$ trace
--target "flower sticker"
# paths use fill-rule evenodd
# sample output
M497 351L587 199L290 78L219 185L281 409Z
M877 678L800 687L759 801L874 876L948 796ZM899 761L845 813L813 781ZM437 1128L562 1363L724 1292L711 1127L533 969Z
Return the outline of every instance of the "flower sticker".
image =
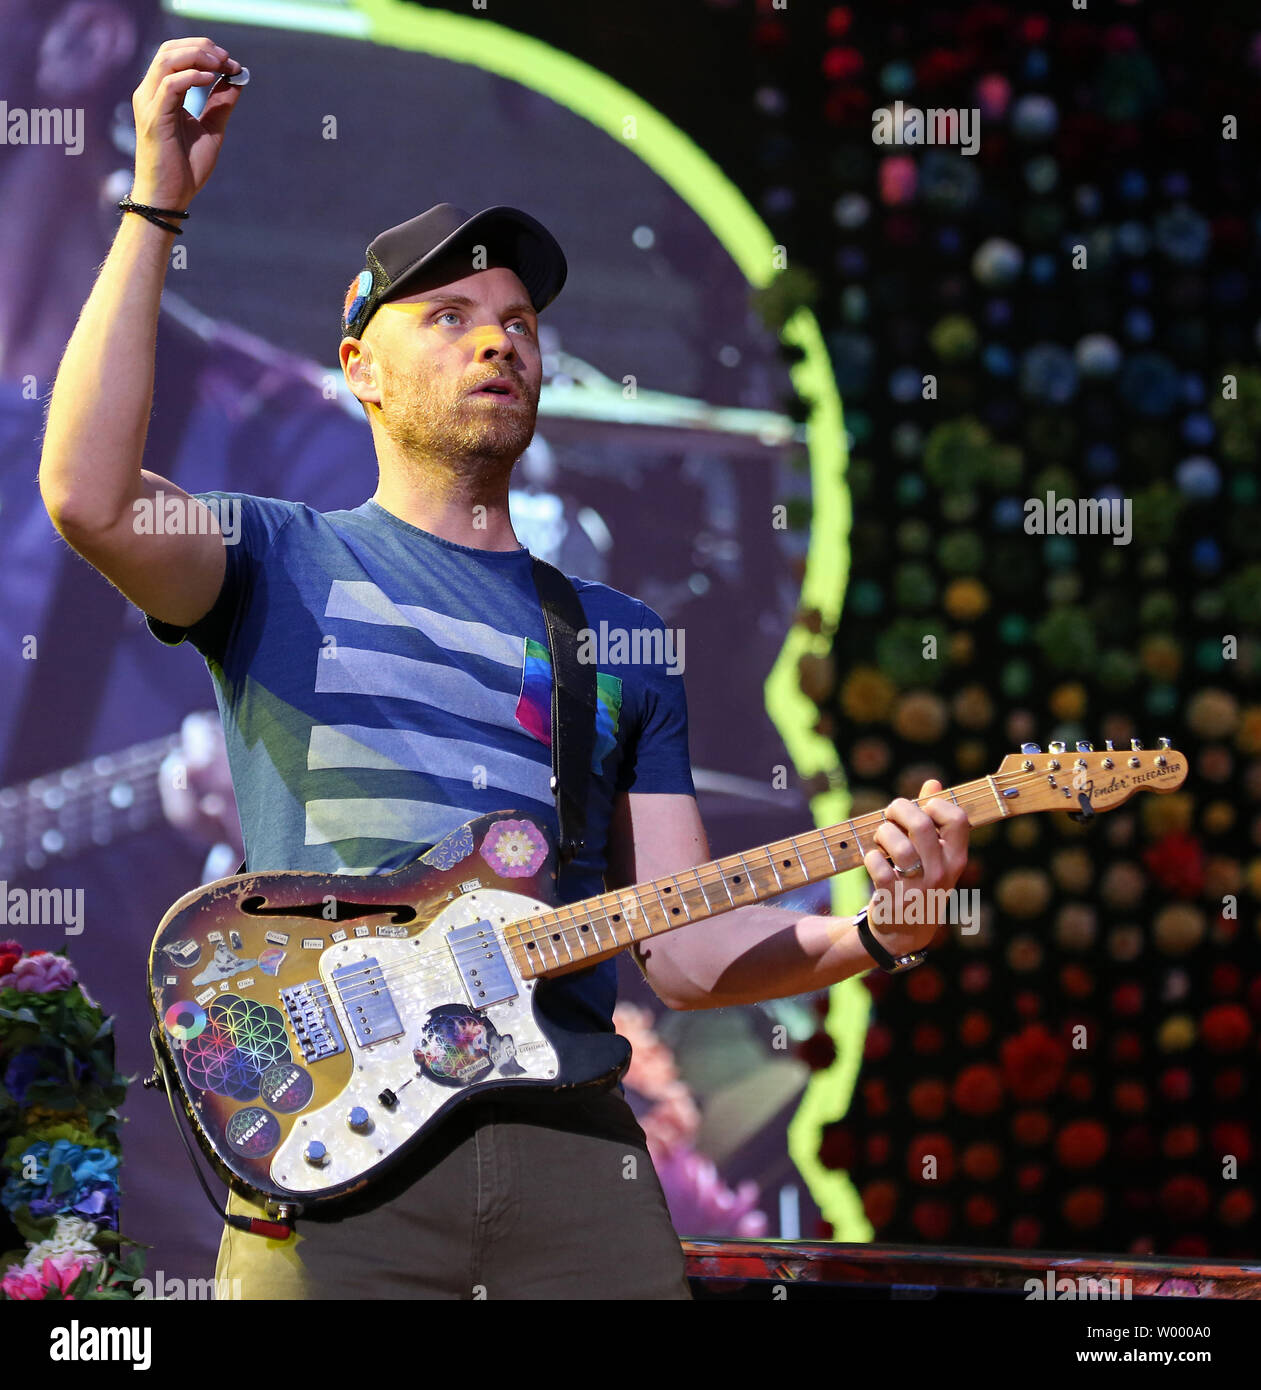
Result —
M545 861L548 851L547 841L543 834L530 820L501 820L494 824L483 840L480 853L490 867L500 876L510 878L524 878L533 876Z

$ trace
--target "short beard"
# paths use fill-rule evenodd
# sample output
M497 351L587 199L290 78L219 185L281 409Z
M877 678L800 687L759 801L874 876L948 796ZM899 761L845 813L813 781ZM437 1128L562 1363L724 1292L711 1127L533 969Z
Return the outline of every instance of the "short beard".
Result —
M537 402L489 408L468 401L465 395L451 396L430 378L396 375L387 366L385 384L389 410L378 415L380 425L402 455L427 471L435 466L458 480L486 479L508 474L530 443L536 427Z

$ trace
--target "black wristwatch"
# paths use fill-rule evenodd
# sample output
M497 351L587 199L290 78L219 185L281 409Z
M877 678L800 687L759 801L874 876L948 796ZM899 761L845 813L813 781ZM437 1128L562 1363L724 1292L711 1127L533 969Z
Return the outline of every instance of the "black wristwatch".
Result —
M854 919L860 940L868 953L885 972L895 974L912 969L924 962L928 954L926 950L922 950L898 957L891 955L876 939L868 923L868 907L864 906Z

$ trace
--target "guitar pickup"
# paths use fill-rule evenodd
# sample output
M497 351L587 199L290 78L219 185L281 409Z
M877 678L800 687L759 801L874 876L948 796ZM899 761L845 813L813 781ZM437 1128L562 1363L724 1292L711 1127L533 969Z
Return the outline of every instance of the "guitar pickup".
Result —
M480 1009L518 997L516 985L502 953L498 936L488 920L480 920L466 925L454 927L446 933L446 939L472 1005Z
M404 1029L377 959L369 957L357 962L340 967L331 973L342 1005L359 1046L366 1047L402 1035Z
M315 1062L345 1051L345 1044L324 985L321 980L312 980L296 986L287 987L280 992L280 998L304 1061Z

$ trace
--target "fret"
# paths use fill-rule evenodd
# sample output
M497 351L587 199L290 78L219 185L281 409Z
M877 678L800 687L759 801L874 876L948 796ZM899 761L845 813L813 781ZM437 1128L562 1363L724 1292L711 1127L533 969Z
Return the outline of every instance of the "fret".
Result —
M747 862L742 854L738 854L734 857L737 859L744 870L744 879L750 890L754 895L755 902L761 897L755 883L749 871Z
M671 920L671 915L662 897L661 892L657 885L659 880L651 880L647 886L652 889L657 899L658 905L661 911L664 924L670 924ZM651 927L651 920L649 919L650 930L658 930Z
M725 892L726 892L731 908L736 906L735 900L732 895L726 872L722 865L722 861L714 861L719 873L719 878Z
M609 918L608 908L603 908L598 919L592 915L592 925L596 943L601 950L606 949L600 937L599 923L601 920L609 932L613 943L616 947L617 941L616 932ZM605 901L603 897L597 900L601 904Z
M576 925L576 915L570 909L570 920L561 925L559 947L571 963L577 957L574 947L575 937L580 934Z
M635 936L634 920L637 915L643 916L641 905L637 894L633 892L630 895L630 907L628 912L625 899L619 900L622 919L630 938L629 945L639 939ZM651 934L650 924L646 934Z
M687 923L693 922L694 918L678 875L676 875L673 881L678 903L686 915ZM699 880L699 876L695 874L695 868L689 871ZM702 889L702 901L704 901L703 888ZM706 914L708 911L708 905L706 901Z
M827 831L820 832L820 838L828 857L831 868L834 873L838 871L838 867L830 847Z
M766 855L768 863L776 879L778 889L781 894L784 890L783 884L774 861L774 857L768 850Z
M575 915L572 905L567 905L564 909L569 920L562 919L557 922L559 941L555 944L559 954L570 963L575 959L575 953L573 947L573 939L576 929L574 925Z
M709 901L708 897L708 893L703 880L700 875L698 866L694 866L690 871L695 878L701 894L701 899L705 906L707 913L712 911L712 905ZM690 911L689 909L689 920L691 920Z
M808 882L810 878L810 874L805 865L803 856L797 842L796 837L790 837L789 842L798 859L803 881Z
M1011 814L998 792L992 776L986 777L986 779L998 805L1000 812L1004 818Z
M575 921L575 934L582 951L584 959L588 954L584 938L585 934L582 930L582 926ZM588 920L588 924L590 924L590 909L588 908L586 913ZM575 906L574 911L576 916L578 910Z

